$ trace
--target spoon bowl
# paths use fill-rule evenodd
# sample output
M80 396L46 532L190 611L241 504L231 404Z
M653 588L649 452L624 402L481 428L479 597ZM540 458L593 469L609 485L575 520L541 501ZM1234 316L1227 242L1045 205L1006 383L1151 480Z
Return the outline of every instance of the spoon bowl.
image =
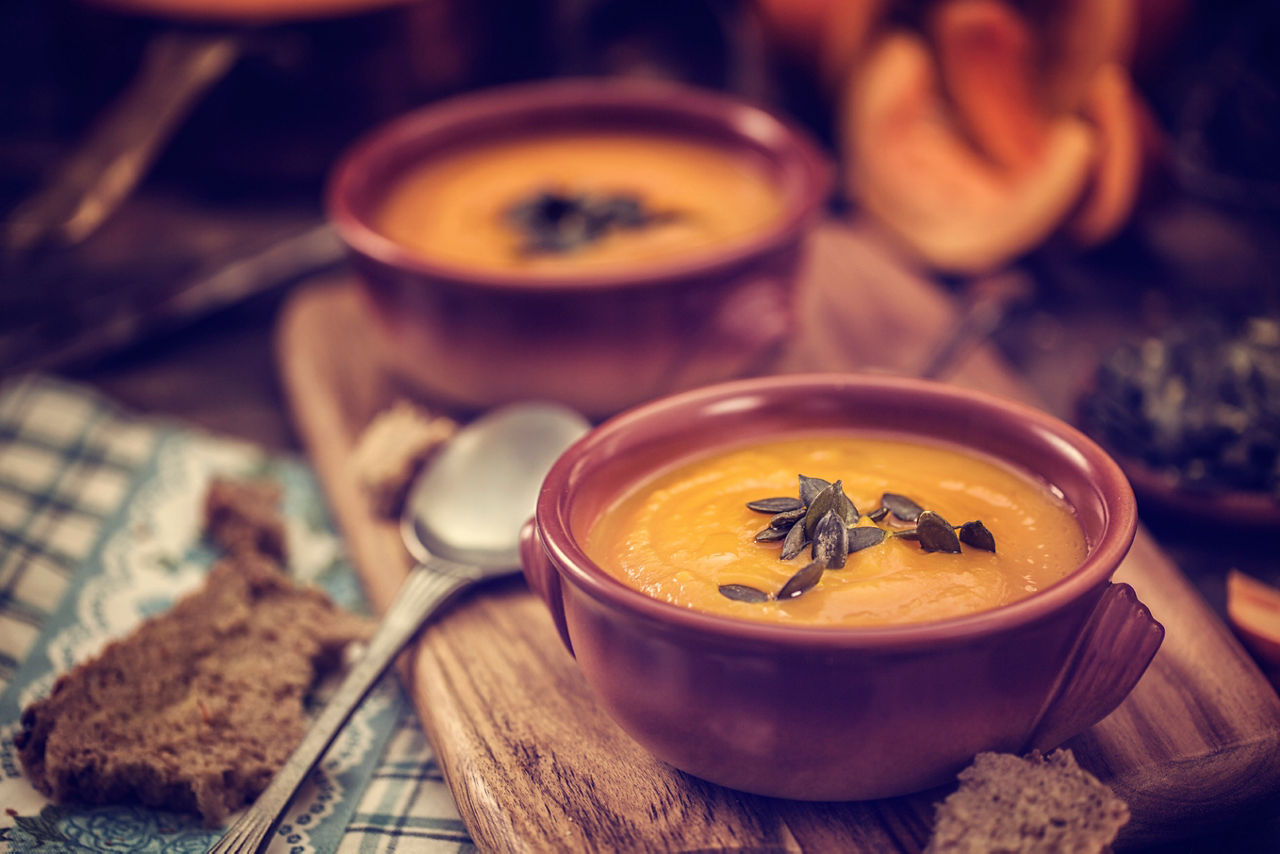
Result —
M461 592L485 580L520 572L519 537L522 524L532 516L543 480L558 456L589 429L581 415L558 404L532 402L507 405L476 420L457 434L418 477L409 491L401 521L402 538L417 564L407 575L366 649L284 765L255 802L210 850L210 854L244 854L261 850L295 792L361 701L416 632Z

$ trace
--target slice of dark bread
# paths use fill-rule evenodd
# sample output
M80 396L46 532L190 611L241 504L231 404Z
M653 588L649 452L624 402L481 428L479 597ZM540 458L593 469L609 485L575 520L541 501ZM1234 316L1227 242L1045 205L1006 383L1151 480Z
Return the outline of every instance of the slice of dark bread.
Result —
M15 746L32 785L54 800L99 804L129 802L201 814L206 824L215 825L258 796L301 738L306 726L305 696L322 673L339 665L346 644L369 634L370 622L338 609L322 591L295 586L277 562L256 548L239 548L212 568L203 587L58 678L49 696L25 708ZM239 542L262 542L248 526L237 523Z
M228 554L257 553L267 556L283 565L287 562L287 546L285 530L280 510L282 491L280 485L273 481L262 479L239 479L218 477L213 479L206 490L204 506L205 535Z
M1034 750L1028 757L989 752L977 754L973 764L959 774L960 787L938 806L933 835L926 849L927 854L959 852L986 854L997 852L1015 853L1108 852L1119 830L1129 820L1129 807L1091 774L1077 764L1070 750L1059 749L1045 756Z

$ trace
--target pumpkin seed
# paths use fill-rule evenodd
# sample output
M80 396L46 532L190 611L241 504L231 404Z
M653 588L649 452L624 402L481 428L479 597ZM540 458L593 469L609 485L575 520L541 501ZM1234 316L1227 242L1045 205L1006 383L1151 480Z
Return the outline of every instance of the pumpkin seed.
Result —
M800 509L804 506L801 501L793 497L780 496L747 502L746 506L753 511L764 513L773 514Z
M848 553L853 553L880 544L885 540L886 532L879 527L861 526L848 529Z
M818 521L828 512L835 509L838 500L837 496L843 492L840 480L836 481L825 488L809 503L805 518L806 533L812 538Z
M889 513L889 509L882 504L881 506L867 514L867 518L874 522L879 522L885 518Z
M844 492L841 481L837 481L838 490L835 499L834 510L847 528L856 525L861 515L855 504Z
M780 560L789 560L799 555L810 541L805 532L805 527L803 519L794 523L784 539L780 555Z
M809 477L802 474L799 477L799 493L800 501L805 505L811 504L818 494L831 485L830 481L821 478Z
M796 572L786 583L776 596L779 600L796 598L817 585L825 569L821 561L815 560Z
M881 502L896 517L906 522L916 522L923 511L922 507L910 498L897 493L884 493Z
M848 529L834 510L830 510L815 524L812 549L812 558L827 568L841 568L845 565L849 549L848 540Z
M795 522L803 520L807 512L805 507L802 506L798 508L778 513L770 519L770 526L776 528L786 531L790 529Z
M787 534L787 530L770 527L766 527L757 533L754 538L755 541L760 543L767 542L772 542L784 539Z
M994 537L980 520L965 522L960 528L958 535L959 541L974 548L992 552L996 551Z
M916 529L921 547L926 552L960 553L961 549L959 540L953 527L939 514L933 511L924 511L919 514Z
M765 592L747 585L735 584L719 585L719 592L727 598L737 601L756 603L768 601L770 595Z

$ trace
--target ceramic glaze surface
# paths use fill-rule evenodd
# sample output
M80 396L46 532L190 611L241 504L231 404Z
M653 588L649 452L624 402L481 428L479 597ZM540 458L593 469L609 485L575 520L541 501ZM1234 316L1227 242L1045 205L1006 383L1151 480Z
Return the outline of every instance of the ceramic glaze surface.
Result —
M981 750L1050 749L1102 719L1128 695L1161 643L1164 631L1126 585L1109 582L1135 536L1136 508L1131 490L1115 463L1078 431L1042 412L976 392L903 378L826 374L761 378L701 388L640 406L607 421L570 448L552 468L540 494L535 520L525 527L520 554L527 579L542 598L596 698L619 726L661 759L697 777L760 795L821 801L884 798L944 785ZM1087 546L1083 559L1055 583L1012 603L950 618L869 627L741 619L671 604L618 581L589 556L587 540L596 522L637 486L692 458L815 432L877 434L952 446L1053 483L1073 512Z
M376 218L378 227L389 237L430 258L464 267L492 270L571 273L608 267L630 267L742 241L775 219L782 210L779 194L760 162L697 141L654 133L578 133L535 134L523 139L490 141L439 155L408 170L389 192ZM543 193L554 193L562 197L624 196L638 201L653 220L634 227L614 229L565 251L527 251L523 232L511 223L510 208Z
M350 149L334 170L327 192L327 216L349 248L364 286L381 358L393 373L420 392L458 407L479 408L534 398L560 401L590 416L606 415L662 394L763 371L779 354L793 328L792 290L803 258L805 238L821 212L831 185L831 165L810 138L754 106L688 87L651 81L554 80L471 94L428 106L374 130ZM557 171L570 159L600 182L607 199L642 186L656 193L655 207L696 205L703 213L666 222L647 237L616 226L573 268L565 257L543 258L527 270L511 267L510 237L493 235L500 209L519 200L508 195L542 191L560 172L530 177L514 165L479 169L495 153L536 149L548 140L597 140L613 138L609 152L575 142L571 159L556 153ZM432 205L462 229L430 245L459 241L445 259L388 236L379 213L416 169L452 171L451 159L463 155L485 176L483 199L466 180ZM668 252L667 240L703 245ZM714 214L704 212L708 195L717 197ZM746 180L747 191L726 188Z
M864 626L921 622L981 611L1022 599L1058 580L1083 562L1086 550L1083 533L1065 503L1041 483L994 461L942 445L856 434L827 434L774 440L692 459L639 485L605 513L587 537L586 552L607 572L645 593L675 605L747 619L796 624ZM998 542L994 553L966 546L958 554L926 553L917 542L890 536L882 543L853 553L843 568L827 570L816 587L797 597L759 602L736 601L719 593L721 585L743 585L776 594L811 558L810 548L786 562L779 559L782 542L760 543L754 540L770 518L747 508L745 503L762 497L798 495L798 473L842 481L844 491L864 513L877 508L884 492L901 493L956 524L980 519ZM892 532L913 526L889 516L877 526ZM864 515L860 526L878 527Z

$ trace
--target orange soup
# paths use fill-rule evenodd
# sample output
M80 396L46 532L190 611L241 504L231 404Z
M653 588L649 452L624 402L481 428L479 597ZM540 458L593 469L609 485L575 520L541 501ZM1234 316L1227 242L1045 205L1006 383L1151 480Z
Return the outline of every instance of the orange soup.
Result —
M839 626L870 626L931 621L977 612L1019 600L1057 581L1082 563L1087 549L1082 531L1068 506L1047 486L996 462L949 447L876 436L841 434L777 439L687 461L635 487L608 509L591 529L586 541L588 555L607 572L646 594L682 607L760 621ZM768 497L799 498L799 475L836 481L861 514L852 529L874 526L886 531L882 542L847 554L843 567L822 570L815 585L794 596L779 596L798 572L814 561L812 544L790 560L781 560L782 540L757 541L757 534L770 527L771 515L747 508L747 503ZM979 520L994 540L994 552L962 542L957 553L927 550L909 532L917 526L891 514L874 521L867 516L881 506L884 493L904 496L954 527ZM727 594L745 590L764 593L762 601L742 601Z
M696 141L655 134L603 132L551 134L475 145L423 163L402 176L376 213L375 226L390 238L435 261L482 270L572 273L664 261L747 239L781 215L780 193L759 164ZM529 231L527 211L536 213L541 230ZM557 224L549 239L545 229L548 219ZM539 199L552 201L538 209Z

